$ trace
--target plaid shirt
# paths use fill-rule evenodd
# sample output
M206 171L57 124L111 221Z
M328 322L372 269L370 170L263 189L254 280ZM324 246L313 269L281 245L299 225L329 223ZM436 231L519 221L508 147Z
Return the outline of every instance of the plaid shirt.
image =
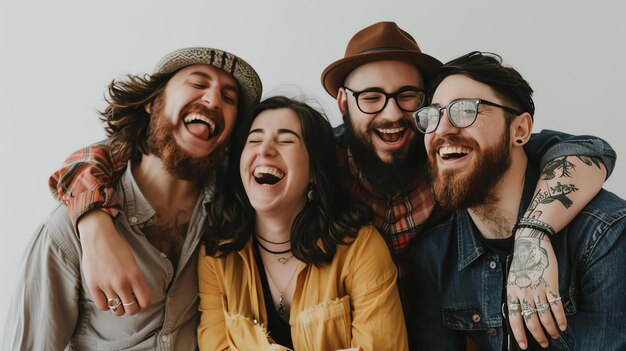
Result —
M429 174L425 164L424 170L403 190L393 194L386 193L371 185L363 172L355 163L350 150L346 143L345 136L345 124L335 128L335 135L337 143L337 151L338 165L341 175L343 186L349 196L365 203L371 207L374 213L374 224L386 242L398 267L400 282L406 275L406 266L404 257L408 247L414 238L424 230L429 220L437 220L443 218L446 213L436 208L429 180Z
M113 187L115 177L121 175L127 164L127 160L116 160L110 155L106 140L80 149L71 154L64 162L61 168L52 174L49 179L49 188L54 197L68 207L71 220L76 229L78 218L90 210L98 208L115 217L121 208L116 199L116 193Z

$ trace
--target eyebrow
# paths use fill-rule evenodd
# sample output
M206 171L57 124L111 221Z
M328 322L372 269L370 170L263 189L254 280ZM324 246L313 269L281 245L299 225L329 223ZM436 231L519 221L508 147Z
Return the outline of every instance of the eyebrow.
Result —
M406 85L397 89L392 93L395 93L404 90L409 90L413 89L417 90L421 90L425 89L414 85ZM378 92L387 93L384 88L376 87L368 87L361 90L359 91L362 92Z
M189 74L191 75L200 76L200 77L208 80L210 81L214 80L212 76L204 72L200 71L194 71ZM223 84L223 88L227 90L231 90L237 93L239 93L239 89L237 85L227 84Z
M278 134L289 134L293 135L299 139L301 139L300 135L293 131L294 130L286 129L278 129ZM256 133L265 134L265 130L261 128L256 128L258 129L253 129L248 133L248 137L249 136L254 133Z

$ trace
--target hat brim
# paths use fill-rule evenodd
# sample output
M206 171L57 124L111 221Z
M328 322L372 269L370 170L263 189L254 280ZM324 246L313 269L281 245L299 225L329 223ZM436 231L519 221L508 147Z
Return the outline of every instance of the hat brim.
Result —
M346 78L352 71L358 67L368 63L385 60L400 61L406 62L415 66L424 74L427 80L431 80L436 72L443 64L438 60L426 54L401 50L394 51L384 51L374 52L347 57L337 61L328 66L322 74L322 84L327 92L333 97L336 98L339 88L343 85Z

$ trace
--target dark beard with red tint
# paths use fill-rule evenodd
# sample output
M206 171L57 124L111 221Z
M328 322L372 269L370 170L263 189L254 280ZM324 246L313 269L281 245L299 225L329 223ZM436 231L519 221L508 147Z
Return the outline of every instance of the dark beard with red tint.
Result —
M423 134L417 132L414 136L407 151L402 150L394 154L391 162L386 162L380 159L372 143L367 137L356 131L351 122L350 115L346 112L343 118L346 126L346 133L348 145L355 163L364 174L368 181L376 188L380 189L388 194L392 194L405 189L415 181L423 167L426 157L423 139ZM394 125L414 129L406 119ZM368 128L371 130L379 127L386 128L391 126L377 125L378 126Z
M199 180L201 181L210 175L211 171L223 161L226 155L226 147L225 143L215 148L207 157L201 158L194 158L179 146L173 136L177 126L172 124L163 111L164 107L163 99L160 97L155 101L150 121L146 144L149 152L160 158L165 170L176 178L184 180ZM191 111L198 108L187 105L183 110ZM216 130L223 127L223 123L216 122ZM181 113L181 117L186 115Z
M491 192L511 165L509 144L510 140L510 133L507 127L506 131L498 144L482 151L474 140L452 136L434 140L428 156L430 168L433 178L433 190L437 203L445 209L465 209L480 205L485 205L497 200L490 196ZM462 175L458 175L454 170L439 171L436 160L439 147L445 143L456 146L465 146L471 148L475 155L471 170Z

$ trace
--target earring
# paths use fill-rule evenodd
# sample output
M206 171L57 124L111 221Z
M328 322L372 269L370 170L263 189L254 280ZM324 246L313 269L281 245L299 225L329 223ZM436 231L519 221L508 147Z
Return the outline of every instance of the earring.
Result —
M522 144L523 142L523 140L521 139L516 139L516 143L518 144Z
M308 202L312 202L315 198L316 194L315 190L315 186L314 183L310 182L308 186L307 196Z

